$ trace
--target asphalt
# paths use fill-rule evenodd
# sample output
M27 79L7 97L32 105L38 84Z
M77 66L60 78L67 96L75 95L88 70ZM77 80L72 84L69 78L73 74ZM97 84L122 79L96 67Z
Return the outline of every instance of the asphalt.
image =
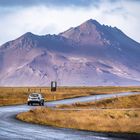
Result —
M15 106L8 106L0 107L0 140L87 140L85 139L92 140L135 140L140 139L140 135L132 134L125 134L105 133L100 133L87 131L83 131L71 129L59 128L48 126L39 125L27 123L20 121L16 119L16 114L20 113L21 112L27 111L31 109L36 107L37 106L17 105ZM69 104L77 102L85 102L98 100L106 98L110 98L118 96L124 96L134 94L140 94L140 93L118 93L120 94L106 95L96 95L85 97L81 97L72 99L68 99L50 102L45 103L46 106L53 107L59 104Z

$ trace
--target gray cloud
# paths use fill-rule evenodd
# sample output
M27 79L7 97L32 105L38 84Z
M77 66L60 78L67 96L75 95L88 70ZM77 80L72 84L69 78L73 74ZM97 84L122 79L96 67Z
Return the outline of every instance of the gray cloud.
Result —
M100 3L105 2L115 3L115 2L119 3L117 2L124 2L124 1L128 2L132 1L130 2L140 2L140 0L0 0L0 7L14 7L18 6L23 7L35 6L40 5L52 6L57 7L66 7L71 6L82 7L86 7L93 6L97 7Z
M0 45L6 41L14 39L18 37L24 33L30 31L36 34L45 34L49 33L52 34L56 34L63 31L68 29L70 27L74 27L91 18L95 19L102 24L104 24L118 27L127 34L127 35L140 42L140 33L138 29L140 28L140 16L139 14L140 0L0 0L0 18L2 19L0 23Z
M101 0L0 0L0 6L2 7L6 7L21 6L33 6L40 5L55 6L77 6L86 7L92 5L97 6L99 2L100 4Z

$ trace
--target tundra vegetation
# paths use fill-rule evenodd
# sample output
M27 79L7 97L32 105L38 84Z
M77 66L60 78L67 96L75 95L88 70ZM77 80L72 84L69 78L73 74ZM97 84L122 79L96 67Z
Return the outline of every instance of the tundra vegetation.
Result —
M123 132L130 133L140 133L140 95L128 95L130 96L123 97L119 97L108 99L104 99L99 101L93 102L81 103L77 103L70 105L60 105L55 108L39 107L29 110L31 111L21 113L17 115L17 118L23 121L39 124L55 126L58 127L71 128L83 130L97 131L100 132L119 132L125 133ZM127 92L127 87L126 90ZM108 92L111 93L113 92Z

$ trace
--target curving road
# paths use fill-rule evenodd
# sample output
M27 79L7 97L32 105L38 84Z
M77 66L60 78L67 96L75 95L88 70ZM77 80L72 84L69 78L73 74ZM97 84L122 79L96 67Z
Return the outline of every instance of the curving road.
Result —
M69 129L59 128L38 125L26 123L15 119L16 114L18 114L20 112L27 111L32 108L35 108L35 106L31 107L32 106L22 105L19 105L15 106L10 106L0 107L0 140L86 140L84 139L93 140L128 140L128 136L130 140L131 139L140 139L140 135L124 135L120 134L104 133L98 133L86 131L82 131ZM85 97L81 97L72 99L68 99L50 102L46 103L45 105L52 107L53 107L59 104L70 104L76 102L84 102L97 100L119 96L124 96L134 94L140 94L140 93L118 93L120 94L104 95L97 95Z

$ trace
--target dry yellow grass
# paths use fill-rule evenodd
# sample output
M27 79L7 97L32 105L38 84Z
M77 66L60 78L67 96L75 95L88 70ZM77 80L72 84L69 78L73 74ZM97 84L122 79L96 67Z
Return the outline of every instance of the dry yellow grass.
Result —
M85 91L74 89L75 88L59 87L57 91L58 92L51 92L50 88L44 87L13 87L15 88L9 87L1 87L0 90L0 106L6 105L21 104L26 103L27 101L28 95L33 92L38 92L42 93L46 101L56 100L60 99L71 98L81 96L86 96L91 94L93 93L89 90L83 90Z
M140 133L140 104L139 99L140 101L140 96L136 95L136 96L121 97L118 99L109 99L113 101L113 102L108 101L104 100L100 102L97 102L97 106L99 107L103 105L104 103L111 108L119 106L119 108L130 108L130 110L118 110L112 109L94 110L58 110L46 108L39 107L33 110L26 112L18 114L17 117L19 119L28 122L40 124L49 125L60 127L73 128L83 130L87 130L103 132L119 132L136 133ZM87 107L91 105L88 103L85 105L84 103L84 109L87 104ZM77 105L76 107L72 105L75 109L79 106ZM132 107L139 108L137 109L132 109ZM96 106L96 103L93 104ZM110 105L113 103L113 106ZM127 101L127 103L123 102Z
M140 108L140 95L128 95L130 96L120 97L112 98L108 99L105 99L94 102L78 103L80 102L76 103L75 103L71 105L60 105L56 107L60 108L104 108L102 109L110 108L117 109L122 108L120 109L125 108L123 109L132 108Z
M107 94L119 92L137 91L140 91L140 87L104 87L98 86L100 87L58 87L57 92L54 92L52 93L49 87L0 87L0 106L4 105L21 104L26 103L27 99L29 94L33 92L39 92L43 94L45 98L46 101L56 100L61 99L77 97L81 96L85 96L97 94Z
M64 110L66 111L56 110L52 110L45 108L37 108L39 109L31 110L28 112L22 113L18 115L17 116L18 119L28 122L40 124L50 125L59 127L72 128L78 129L85 130L108 132L120 132L139 133L140 131L140 111L136 110L135 111L129 110L131 111L115 110L90 110L74 111L70 111Z

